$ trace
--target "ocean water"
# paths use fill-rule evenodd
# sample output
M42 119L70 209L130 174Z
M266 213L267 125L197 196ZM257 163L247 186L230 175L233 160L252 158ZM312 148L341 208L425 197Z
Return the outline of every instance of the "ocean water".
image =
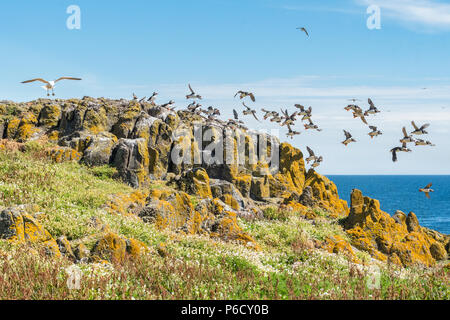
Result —
M362 191L364 195L379 200L380 204L382 210L393 215L397 209L407 213L414 212L417 216L421 225L438 231L446 234L450 234L450 176L360 176L332 175L329 178L337 185L339 194L342 199L347 200L350 206L350 196L352 189L356 188ZM421 188L425 187L429 183L433 183L432 187L435 191L430 193L431 199L427 199L424 193L417 191Z

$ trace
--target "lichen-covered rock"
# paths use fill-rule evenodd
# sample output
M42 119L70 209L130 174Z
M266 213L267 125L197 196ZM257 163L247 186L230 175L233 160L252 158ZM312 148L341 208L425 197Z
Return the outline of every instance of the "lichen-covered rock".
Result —
M290 192L294 191L301 194L305 185L305 166L302 152L287 143L282 143L280 146L280 162L279 173L274 175L274 179L270 179L270 184L271 196L279 197L289 195Z
M141 112L141 107L139 103L135 101L130 101L130 102L127 108L123 110L123 111L119 117L118 121L113 125L112 129L112 133L120 139L124 139L129 138L134 128L134 123L135 125L137 119Z
M359 263L360 262L358 258L356 256L350 244L350 243L340 236L336 235L337 236L333 236L327 237L320 247L323 249L327 250L329 253L333 253L347 256L351 261L355 263Z
M3 209L0 213L0 239L5 239L14 242L23 243L38 244L42 245L46 248L48 253L55 256L59 256L60 254L57 244L50 234L39 222L25 211L29 208L26 206L19 206Z
M77 261L82 262L88 262L90 255L91 254L88 248L82 243L81 243L77 245L73 251Z
M431 244L430 249L431 254L435 260L443 260L447 259L448 254L445 248L442 244L438 242L435 242Z
M148 183L149 175L149 154L146 142L144 139L120 139L116 148L114 149L112 157L112 163L117 169L122 179L134 188L138 188Z
M196 168L183 173L181 177L177 182L179 189L188 193L189 194L195 195L201 198L212 198L212 195L209 176L204 168Z
M107 130L108 122L106 111L104 108L98 106L92 107L87 109L84 114L82 126L83 129L93 134L97 134L106 130Z
M435 259L442 256L442 246L438 244L435 240L422 230L415 215L411 213L406 217L400 212L395 213L396 220L388 214L380 210L379 202L368 197L364 197L360 191L355 189L352 193L351 198L351 208L350 213L344 224L346 230L352 240L352 244L359 249L367 251L374 257L380 260L386 261L388 256L396 255L404 267L414 265L431 266L435 264Z
M116 145L118 141L116 137L112 134L107 132L102 132L98 134L90 137L84 142L86 148L84 149L82 161L91 166L99 166L109 164L111 160L111 156Z
M70 258L68 259L76 260L76 258L71 246L70 243L65 236L60 236L56 241L57 244L60 252L63 256Z
M318 204L322 208L329 212L332 216L341 217L347 216L348 212L348 207L346 201L340 199L339 197L337 188L335 184L327 178L319 174L314 170L310 169L306 177L305 186L310 186L314 199Z
M82 154L79 152L71 148L65 147L54 147L54 148L47 150L47 156L51 158L54 162L59 163L70 161L75 161L77 162L81 160Z
M126 238L120 236L114 233L108 233L101 238L95 245L90 258L94 261L104 260L111 261L117 263L121 263L125 260L127 244L126 242Z
M267 176L263 177L253 177L251 183L251 188L250 193L251 197L257 200L263 200L270 197L270 189L269 180Z
M61 118L62 114L62 110L60 106L59 105L51 104L46 104L41 110L38 121L39 125L48 128L57 127Z
M238 189L233 184L229 182L224 180L214 179L210 179L210 185L213 197L215 198L219 198L234 209L237 210L245 209L247 205L247 202L242 195Z

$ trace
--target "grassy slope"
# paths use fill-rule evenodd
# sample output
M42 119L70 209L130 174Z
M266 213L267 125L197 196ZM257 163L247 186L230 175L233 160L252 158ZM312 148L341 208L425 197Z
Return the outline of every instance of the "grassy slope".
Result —
M449 299L448 272L442 269L419 270L411 269L401 271L382 267L381 290L369 290L365 284L371 269L351 264L343 257L317 250L308 250L304 244L313 239L323 239L329 235L336 234L345 237L345 233L336 221L326 219L312 223L293 214L279 214L275 212L266 212L271 219L250 222L240 221L241 226L256 238L263 250L256 252L233 243L226 243L199 236L187 236L156 230L153 225L143 223L136 217L108 213L101 209L113 194L133 192L131 188L113 179L114 170L108 167L90 168L74 163L55 164L48 160L42 151L42 146L35 143L27 143L25 152L15 151L0 151L0 206L9 206L19 204L38 204L42 223L55 238L63 234L71 240L83 239L100 231L88 223L93 215L98 217L115 232L143 241L151 248L150 253L137 261L129 261L123 265L87 265L81 266L84 271L81 290L69 290L66 285L67 275L64 269L72 263L63 258L55 261L43 255L31 254L27 248L19 247L0 240L0 299L62 299L66 298L87 299L244 299L372 299ZM168 254L163 257L156 253L156 248L162 241L166 244ZM359 259L370 262L370 257L358 251Z

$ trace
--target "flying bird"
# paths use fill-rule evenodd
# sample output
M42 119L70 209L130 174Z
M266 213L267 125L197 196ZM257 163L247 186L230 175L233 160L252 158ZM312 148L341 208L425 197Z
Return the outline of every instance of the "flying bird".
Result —
M297 29L304 32L309 38L309 34L307 30L305 29L307 28L301 27L297 27L299 28L295 28Z
M432 183L430 183L424 188L419 189L419 193L420 192L426 193L425 194L428 199L430 199L430 195L428 194L431 192L435 192L433 191L435 190L431 189L432 185Z
M314 161L318 159L315 155L313 150L308 146L306 147L309 154L309 157L305 159L307 162L308 165L310 161Z
M349 146L347 145L353 142L357 142L356 141L348 131L344 130L343 129L345 136L346 139L341 143L344 144L345 146Z
M410 133L412 134L419 135L428 134L428 132L424 130L430 126L431 125L427 123L421 126L420 128L416 125L414 121L411 122L411 123L415 130L412 132Z
M233 110L234 119L236 120L239 120L238 112L234 109Z
M242 103L246 108L247 109L243 111L244 116L245 115L249 115L251 114L257 121L261 121L256 117L256 110L252 109L246 105L245 104L243 101Z
M316 168L316 167L320 166L321 162L323 161L323 157L321 155L319 158L315 160L313 164L311 166L312 168Z
M322 131L322 129L318 129L320 128L315 124L313 123L311 119L309 119L309 124L304 124L305 130L312 129L316 130L320 132Z
M52 91L52 95L55 96L54 89L56 85L56 83L62 80L82 80L81 78L65 77L61 77L53 81L48 81L41 78L38 78L30 80L24 81L22 82L23 84L38 81L45 83L45 84L42 88L47 91L47 96L50 96L50 90Z
M370 114L373 114L380 113L380 112L376 107L370 98L369 97L368 102L370 106L370 108L366 111L365 111L364 115L367 116Z
M188 84L189 89L191 92L190 94L186 95L186 99L200 99L201 101L202 97L201 96L195 93L190 84Z
M369 127L372 131L367 134L372 138L370 139L372 139L377 136L382 135L382 133L379 129L378 131L376 126L369 126Z
M390 151L392 154L392 160L393 162L397 162L398 158L397 157L397 152L411 152L413 151L408 148L407 147L406 143L404 143L403 142L402 147L396 147L390 150Z
M292 140L295 135L299 135L302 133L297 131L292 130L292 129L289 124L287 126L289 131L286 135L291 137Z
M296 120L297 112L295 112L291 115L289 115L287 110L285 111L284 112L281 108L281 112L283 113L284 117L281 118L285 120L281 125L281 126L288 125L293 125Z
M249 96L254 103L256 100L254 94L250 92L240 91L239 91L235 94L234 98L235 97L239 95L240 99L243 99L248 96L248 98Z
M418 139L415 141L415 145L418 146L430 146L434 147L436 145L432 143L433 142L422 140L424 139Z
M413 140L412 135L408 135L405 126L404 128L403 126L402 131L404 135L404 136L400 141L400 142L405 144L408 143L412 143L414 142L414 138Z

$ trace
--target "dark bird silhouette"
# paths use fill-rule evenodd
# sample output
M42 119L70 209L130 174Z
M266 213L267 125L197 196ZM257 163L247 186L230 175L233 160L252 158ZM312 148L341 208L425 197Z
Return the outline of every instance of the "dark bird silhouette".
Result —
M245 115L249 115L251 114L257 121L261 121L256 117L256 110L252 109L246 105L245 104L243 101L242 103L245 108L246 106L246 110L243 111L243 114Z
M249 98L250 96L250 98L254 103L256 100L254 94L250 92L240 91L239 91L235 94L234 98L235 97L239 95L240 99L243 99L248 96Z
M299 27L295 29L299 30L303 32L309 37L309 34L307 30L305 30L307 29L303 27Z

